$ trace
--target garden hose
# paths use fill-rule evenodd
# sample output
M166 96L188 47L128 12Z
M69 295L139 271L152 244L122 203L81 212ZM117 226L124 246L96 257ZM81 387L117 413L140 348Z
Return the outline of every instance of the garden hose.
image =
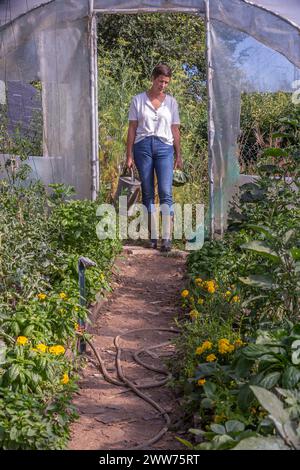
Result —
M144 349L142 348L135 352L133 356L136 362L146 368L156 372L167 376L161 381L155 381L146 385L144 384L136 385L126 378L123 372L121 361L121 357L122 349L119 343L122 336L143 331L164 331L178 334L180 330L169 328L142 328L128 331L114 338L114 342L116 349L116 364L118 377L122 380L117 380L109 374L100 355L93 344L89 339L85 338L85 341L89 344L97 359L101 373L106 381L115 385L120 386L127 387L133 391L134 393L147 402L161 414L165 420L165 426L152 438L142 445L138 446L130 450L143 449L156 442L167 432L171 422L168 413L157 403L141 391L141 389L153 388L164 385L168 381L171 376L166 370L145 364L139 357L141 353L169 345L171 341L164 342ZM82 334L78 332L78 336L82 336ZM94 361L89 358L94 365Z

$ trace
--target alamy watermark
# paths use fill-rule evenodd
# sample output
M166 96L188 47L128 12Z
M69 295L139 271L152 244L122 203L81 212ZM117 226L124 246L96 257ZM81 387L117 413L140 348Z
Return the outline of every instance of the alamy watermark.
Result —
M119 196L118 215L115 205L102 203L98 206L96 214L100 219L96 228L96 232L99 239L129 239L136 240L140 239L145 240L151 238L157 238L161 227L161 237L167 239L184 240L186 250L198 250L203 246L204 240L204 204L182 204L174 203L171 207L165 204L158 206L153 206L153 210L150 214L143 204L136 203L127 211L127 196Z

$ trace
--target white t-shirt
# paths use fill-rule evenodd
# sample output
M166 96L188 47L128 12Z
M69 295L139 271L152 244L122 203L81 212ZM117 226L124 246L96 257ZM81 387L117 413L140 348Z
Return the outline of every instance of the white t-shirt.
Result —
M166 95L164 100L159 108L156 110L152 104L146 92L143 92L133 97L131 103L128 117L129 121L138 121L138 126L136 131L136 135L134 143L138 142L149 136L158 136L165 144L173 145L173 137L171 129L171 124L180 124L180 121L177 102L175 98L170 95Z

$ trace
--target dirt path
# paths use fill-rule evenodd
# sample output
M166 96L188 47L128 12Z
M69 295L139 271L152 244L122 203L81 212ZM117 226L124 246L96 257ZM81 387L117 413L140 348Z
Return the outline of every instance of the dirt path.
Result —
M146 328L169 328L175 326L173 320L180 310L179 293L183 286L186 252L173 252L167 256L161 254L157 251L139 247L127 246L116 261L114 292L94 308L92 332L94 345L104 360L108 372L116 377L114 337L132 330ZM69 449L99 450L120 449L131 449L146 442L158 433L165 426L165 421L158 411L131 391L107 382L93 364L88 362L82 371L79 392L75 397L74 402L80 413L80 418L72 427L72 437L69 443ZM174 333L154 331L145 331L125 335L121 338L122 356L122 366L126 377L135 383L147 383L163 379L162 375L143 368L134 361L132 353L138 349L160 343L174 337ZM180 413L179 407L173 392L166 386L142 390L167 411L172 423L176 421ZM151 445L148 449L182 449L183 447L175 438L178 432L169 431L156 443ZM140 357L146 362L159 367L163 365L157 355L172 355L173 346L169 346L153 351ZM89 350L90 357L95 357Z

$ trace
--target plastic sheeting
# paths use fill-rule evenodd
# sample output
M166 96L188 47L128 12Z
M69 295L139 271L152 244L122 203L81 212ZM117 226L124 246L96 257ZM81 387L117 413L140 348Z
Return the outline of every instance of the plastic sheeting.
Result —
M43 122L43 156L52 158L35 158L37 171L45 182L50 179L44 177L48 172L52 179L75 186L78 198L91 198L92 177L91 170L91 119L90 64L88 20L88 3L77 0L55 0L32 10L0 28L0 79L8 85L11 82L27 83L40 81L42 88Z
M300 71L283 56L277 52L265 46L251 36L233 29L221 22L212 19L210 27L211 35L211 56L212 78L211 90L212 100L211 122L210 126L213 130L213 139L211 147L212 173L213 183L212 188L211 209L214 220L213 221L214 231L222 234L226 228L227 214L230 200L241 182L238 159L238 147L237 143L240 130L240 100L242 92L270 92L283 91L290 92L294 91L293 85L294 81L300 78Z
M45 181L48 171L52 178L74 186L79 197L90 198L95 188L95 174L92 161L93 149L96 143L95 130L97 126L96 100L93 95L92 64L95 59L90 47L90 27L89 8L91 3L98 13L181 12L205 15L206 2L201 0L95 0L90 2L86 0L0 0L0 80L6 83L12 81L29 82L40 81L42 85L44 158L38 159L38 170ZM241 92L286 90L291 92L293 79L299 78L299 72L291 64L300 67L300 6L297 0L208 0L211 21L210 38L211 49L210 54L211 80L210 87L211 108L209 124L212 136L210 150L212 170L212 196L211 201L214 229L222 233L225 227L228 203L239 180L239 169L237 159L237 139L239 131L240 103ZM95 115L91 120L92 109Z

